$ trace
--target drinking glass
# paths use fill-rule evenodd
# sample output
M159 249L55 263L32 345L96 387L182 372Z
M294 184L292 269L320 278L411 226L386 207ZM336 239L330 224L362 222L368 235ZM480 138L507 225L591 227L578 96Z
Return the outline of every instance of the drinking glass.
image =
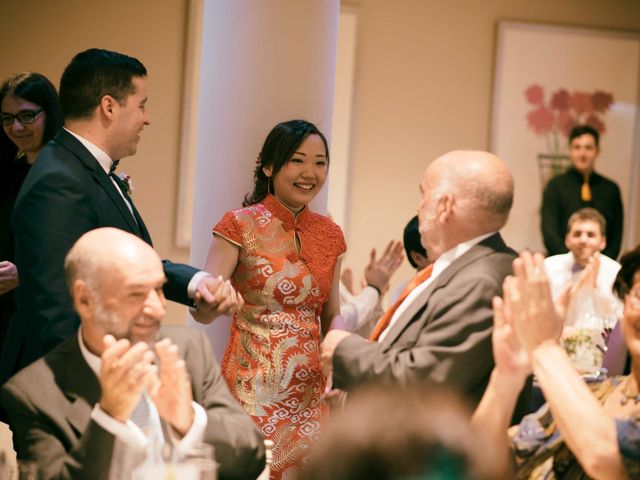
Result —
M217 467L218 465L214 457L214 447L210 444L203 442L193 443L187 450L179 451L177 466L185 464L196 468L198 472L198 476L199 480L217 480Z

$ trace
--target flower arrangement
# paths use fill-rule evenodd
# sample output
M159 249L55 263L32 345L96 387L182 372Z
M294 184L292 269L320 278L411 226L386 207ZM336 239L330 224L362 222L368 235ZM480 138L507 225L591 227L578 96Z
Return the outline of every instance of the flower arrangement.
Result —
M602 365L604 357L605 343L601 331L592 329L565 327L561 340L561 344L577 370L582 374L592 374L597 373Z
M118 175L119 179L123 182L125 189L126 194L130 196L133 194L134 188L133 182L130 176L123 172L119 172Z
M527 101L532 107L526 116L528 128L532 130L536 135L544 137L547 148L547 153L553 156L560 156L565 155L568 136L572 128L581 124L590 125L602 134L607 130L603 117L613 103L614 99L612 94L599 90L590 93L578 90L571 92L565 88L560 88L553 93L547 103L545 99L544 87L535 83L524 90L524 94Z

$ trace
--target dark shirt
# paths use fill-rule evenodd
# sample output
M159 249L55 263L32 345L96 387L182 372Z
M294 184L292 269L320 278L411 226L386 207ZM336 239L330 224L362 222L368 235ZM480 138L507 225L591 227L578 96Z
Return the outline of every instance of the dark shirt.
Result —
M5 260L14 261L15 253L14 239L10 227L10 219L18 192L31 166L24 156L10 162L0 167L0 261Z
M545 246L549 256L567 252L564 242L568 219L573 213L582 208L589 207L596 209L605 217L607 223L606 234L606 247L602 253L611 258L617 259L620 252L623 229L623 207L619 188L616 183L594 172L590 176L589 181L592 197L591 201L582 201L581 196L581 190L583 182L583 175L576 170L572 168L567 172L550 180L544 192L541 213L541 228Z

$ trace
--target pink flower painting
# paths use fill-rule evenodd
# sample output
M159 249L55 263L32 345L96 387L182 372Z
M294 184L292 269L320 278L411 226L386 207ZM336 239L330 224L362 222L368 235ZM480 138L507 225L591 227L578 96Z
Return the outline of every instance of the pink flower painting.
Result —
M534 84L525 89L524 95L531 108L526 115L527 126L538 136L544 137L547 148L547 153L551 155L564 155L568 137L572 128L578 125L585 124L592 126L602 134L606 132L606 127L604 117L614 101L613 94L598 90L591 93L578 90L571 92L567 89L561 88L552 93L547 103L544 87L538 84Z

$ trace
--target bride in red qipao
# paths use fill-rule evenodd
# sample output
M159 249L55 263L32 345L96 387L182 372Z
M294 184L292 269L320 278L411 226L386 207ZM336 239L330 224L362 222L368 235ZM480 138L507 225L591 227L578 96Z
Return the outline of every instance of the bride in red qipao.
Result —
M230 339L222 364L223 374L232 393L254 420L265 437L274 441L274 461L271 468L271 479L294 478L300 463L317 437L326 412L322 399L325 383L321 370L319 348L322 332L326 332L333 317L339 313L338 287L341 256L347 249L341 229L327 217L310 211L308 205L321 189L328 173L329 157L326 139L316 126L302 119L279 123L269 134L256 163L254 191L244 199L243 208L227 212L214 228L205 270L228 279L245 300L244 306L234 315Z

